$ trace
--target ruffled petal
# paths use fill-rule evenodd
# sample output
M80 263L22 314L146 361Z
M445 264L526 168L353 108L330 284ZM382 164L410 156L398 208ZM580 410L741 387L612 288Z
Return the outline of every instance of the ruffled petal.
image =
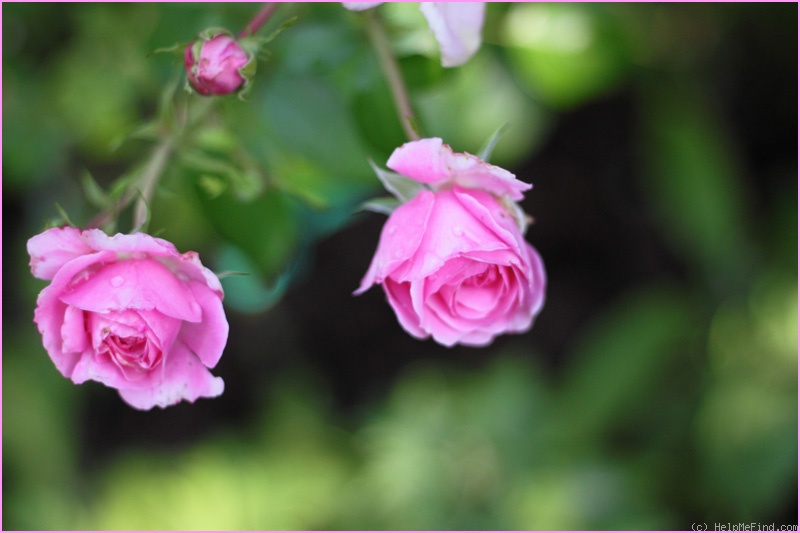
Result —
M51 228L29 239L27 243L27 250L30 256L30 263L32 274L38 279L52 280L56 273L69 261L94 251L90 245L83 239L81 231L73 227Z
M393 151L387 163L387 167L403 175L421 183L431 185L435 189L450 188L455 185L470 189L482 190L497 196L507 196L514 200L520 200L524 197L523 192L529 190L532 186L517 179L511 172L485 162L473 155L466 153L454 153L449 145L444 144L440 138L429 138L406 143Z
M229 331L229 326L223 308L220 296L206 285L196 282L190 282L188 285L196 300L202 308L202 322L198 323L187 322L183 324L180 335L182 341L199 359L205 366L212 368L216 365L220 358L226 345Z
M120 387L120 395L132 407L143 410L148 410L156 406L163 408L178 403L183 400L193 402L201 397L212 398L221 395L224 390L224 383L221 378L213 376L210 372L188 348L178 341L166 360L163 380L151 388L134 390Z
M532 185L516 179L515 175L505 169L487 163L473 155L465 153L455 153L451 151L448 163L454 183L468 189L475 189L485 191L499 197L508 196L513 200L518 201L524 198L523 192L531 189Z
M86 279L65 290L59 298L67 304L89 311L104 313L111 311L128 309L141 310L156 310L171 317L192 322L199 322L202 317L202 311L189 288L182 282L163 264L153 259L130 259L105 265Z
M379 284L392 274L396 280L403 280L402 274L398 276L394 272L415 256L428 226L428 221L434 201L434 194L429 191L422 191L413 199L397 208L388 219L382 230L378 246L369 268L362 280L360 286L353 294L357 295L364 292L374 284Z
M74 352L64 346L63 327L68 305L60 300L60 296L75 276L96 264L114 260L115 256L112 252L101 252L75 258L64 265L55 275L51 283L41 291L37 299L37 306L34 312L34 320L42 337L43 345L58 370L66 377L70 377L76 364L81 356L79 352Z
M454 67L464 64L481 47L481 33L484 21L485 3L481 2L422 2L420 6L422 12L426 18L440 46L441 52L441 62L444 67Z
M469 253L476 253L496 249L506 249L512 251L516 257L521 257L525 241L512 215L492 196L483 191L455 187L452 192L454 198L460 203L460 208L480 222L487 232L493 235L493 240L502 242L503 246L490 248L478 246L469 249Z
M82 353L85 349L87 345L88 334L86 328L83 311L71 306L67 306L63 316L63 321L61 329L62 345L62 350L65 352Z
M452 150L439 138L427 138L416 141L408 142L395 149L387 162L387 167L407 177L424 184L437 184L451 178L452 174L448 165Z
M408 282L402 283L397 283L390 279L386 279L383 284L384 289L390 304L396 315L400 324L408 333L417 338L422 339L426 338L430 335L420 327L420 323L419 317L414 310L409 289L410 284Z
M130 257L141 258L148 255L156 257L165 256L181 256L174 245L168 241L142 233L126 234L119 233L111 237L99 229L89 229L83 231L83 236L86 241L94 250L103 251L114 251L118 253L120 259L125 259Z
M484 219L489 216L489 210L500 206L489 194L473 191L478 196L470 196L470 209L465 209L463 200L457 194L456 190L444 190L435 194L435 200L426 224L427 228L416 252L408 263L391 274L395 280L416 280L426 278L444 267L447 261L474 252L489 252L507 250L509 246L509 241L514 242L513 237L506 235L504 231L499 231L496 224ZM482 201L487 205L481 209L476 206Z

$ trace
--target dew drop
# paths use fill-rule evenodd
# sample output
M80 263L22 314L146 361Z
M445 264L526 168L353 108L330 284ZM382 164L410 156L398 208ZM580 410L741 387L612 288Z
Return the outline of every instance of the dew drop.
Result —
M459 226L454 226L452 229L452 234L457 237L460 237L464 235L464 230Z
M401 258L404 254L403 250L402 250L398 248L396 249L395 249L393 254L395 258Z
M398 228L397 227L397 226L392 225L387 230L389 235L392 235L396 233Z
M117 288L123 285L124 283L124 278L120 276L115 276L110 280L110 284L114 287Z

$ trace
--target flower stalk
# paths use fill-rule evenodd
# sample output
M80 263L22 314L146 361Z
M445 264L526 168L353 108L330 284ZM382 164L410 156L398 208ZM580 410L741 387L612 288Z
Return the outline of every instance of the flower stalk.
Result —
M255 34L271 16L278 7L278 2L267 2L255 16L238 35L239 39Z
M412 141L416 141L421 138L414 126L419 124L412 110L406 86L383 25L377 14L373 11L368 11L366 15L367 23L367 31L371 42L378 56L380 66L389 85L400 122L408 138Z
M138 182L138 190L140 194L139 198L134 208L133 227L137 230L143 227L147 221L148 217L149 205L153 195L158 180L162 174L171 154L173 146L172 141L168 138L161 141L154 149Z

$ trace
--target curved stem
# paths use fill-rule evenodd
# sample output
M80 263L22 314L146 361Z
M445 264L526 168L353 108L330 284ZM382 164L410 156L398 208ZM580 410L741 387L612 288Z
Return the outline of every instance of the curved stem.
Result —
M243 38L256 33L266 21L267 21L278 6L278 3L274 2L267 2L255 16L239 34L238 38Z
M371 10L366 13L367 19L367 29L370 40L376 51L383 72L390 87L397 112L403 129L410 140L415 141L421 138L413 126L418 124L411 107L409 96L396 59L386 36L385 30L378 16Z

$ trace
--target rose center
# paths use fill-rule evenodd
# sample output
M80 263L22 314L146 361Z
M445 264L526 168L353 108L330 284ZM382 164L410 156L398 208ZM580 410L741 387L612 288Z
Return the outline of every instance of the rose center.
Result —
M481 288L493 285L498 277L497 267L493 265L480 273L467 280L467 283L477 288Z
M138 335L132 336L120 336L115 334L111 334L104 337L103 344L105 350L117 365L124 371L127 369L145 372L151 370L161 362L162 354L160 350L148 341L147 337Z

